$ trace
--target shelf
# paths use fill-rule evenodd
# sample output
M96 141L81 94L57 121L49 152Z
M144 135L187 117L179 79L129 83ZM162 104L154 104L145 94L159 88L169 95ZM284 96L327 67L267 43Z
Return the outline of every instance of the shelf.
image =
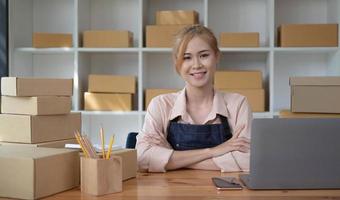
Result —
M53 54L58 53L62 54L67 53L73 53L77 50L74 48L39 48L27 47L24 47L20 48L16 48L15 51L20 52L24 52L36 54L35 53L43 54Z
M78 111L85 115L138 115L141 113L137 111L88 111L80 110L82 111Z
M77 50L80 52L87 52L91 53L91 52L95 53L100 52L115 52L124 53L128 53L130 52L135 53L139 51L139 48L78 48Z
M334 53L338 51L339 49L339 47L275 47L274 50L276 52L296 53L300 53L298 52L305 53Z
M270 48L268 47L251 48L230 48L220 47L220 51L223 52L269 52L270 50Z
M253 113L253 118L272 118L273 116L271 112L257 112Z
M142 48L142 51L145 52L172 52L172 48Z

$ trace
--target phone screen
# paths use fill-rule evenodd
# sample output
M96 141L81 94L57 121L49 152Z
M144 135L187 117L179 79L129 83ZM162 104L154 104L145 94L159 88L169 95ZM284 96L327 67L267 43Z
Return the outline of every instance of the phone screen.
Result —
M242 186L235 177L213 177L212 180L218 190L239 190L244 188Z

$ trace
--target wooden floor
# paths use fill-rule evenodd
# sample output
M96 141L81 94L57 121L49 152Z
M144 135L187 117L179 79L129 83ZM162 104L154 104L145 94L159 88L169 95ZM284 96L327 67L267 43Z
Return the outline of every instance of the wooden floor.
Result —
M119 193L96 197L81 193L79 188L78 188L48 197L49 200L70 199L81 199L85 200L90 199L107 199L148 200L155 199L160 200L167 199L171 200L178 199L190 200L203 199L217 199L238 200L245 199L249 200L254 199L278 199L282 200L295 199L303 200L312 199L340 199L340 190L267 190L255 191L246 189L235 191L217 191L211 180L211 177L218 176L233 176L238 177L238 173L222 173L215 171L187 170L180 170L164 173L139 173L137 177L124 182L123 187L123 192Z

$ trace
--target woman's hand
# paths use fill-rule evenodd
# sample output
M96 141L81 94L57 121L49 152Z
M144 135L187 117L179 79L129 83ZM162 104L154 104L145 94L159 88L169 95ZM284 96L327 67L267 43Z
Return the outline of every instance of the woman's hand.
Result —
M234 138L234 137L229 140L215 147L211 148L210 147L211 154L212 152L212 157L216 157L232 151L239 151L245 153L249 152L250 146L250 141L248 138L242 137Z

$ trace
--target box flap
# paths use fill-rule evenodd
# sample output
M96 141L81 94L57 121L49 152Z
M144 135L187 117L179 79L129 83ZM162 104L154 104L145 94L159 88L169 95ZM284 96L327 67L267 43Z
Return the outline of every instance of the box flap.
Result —
M295 85L316 86L314 85L323 86L340 85L340 76L330 76L328 77L324 76L322 77L290 77L290 79L289 81L291 86Z
M1 145L0 148L0 158L28 158L35 159L57 155L65 153L74 152L78 152L77 150L65 149L48 148L40 147L17 146L13 146Z

